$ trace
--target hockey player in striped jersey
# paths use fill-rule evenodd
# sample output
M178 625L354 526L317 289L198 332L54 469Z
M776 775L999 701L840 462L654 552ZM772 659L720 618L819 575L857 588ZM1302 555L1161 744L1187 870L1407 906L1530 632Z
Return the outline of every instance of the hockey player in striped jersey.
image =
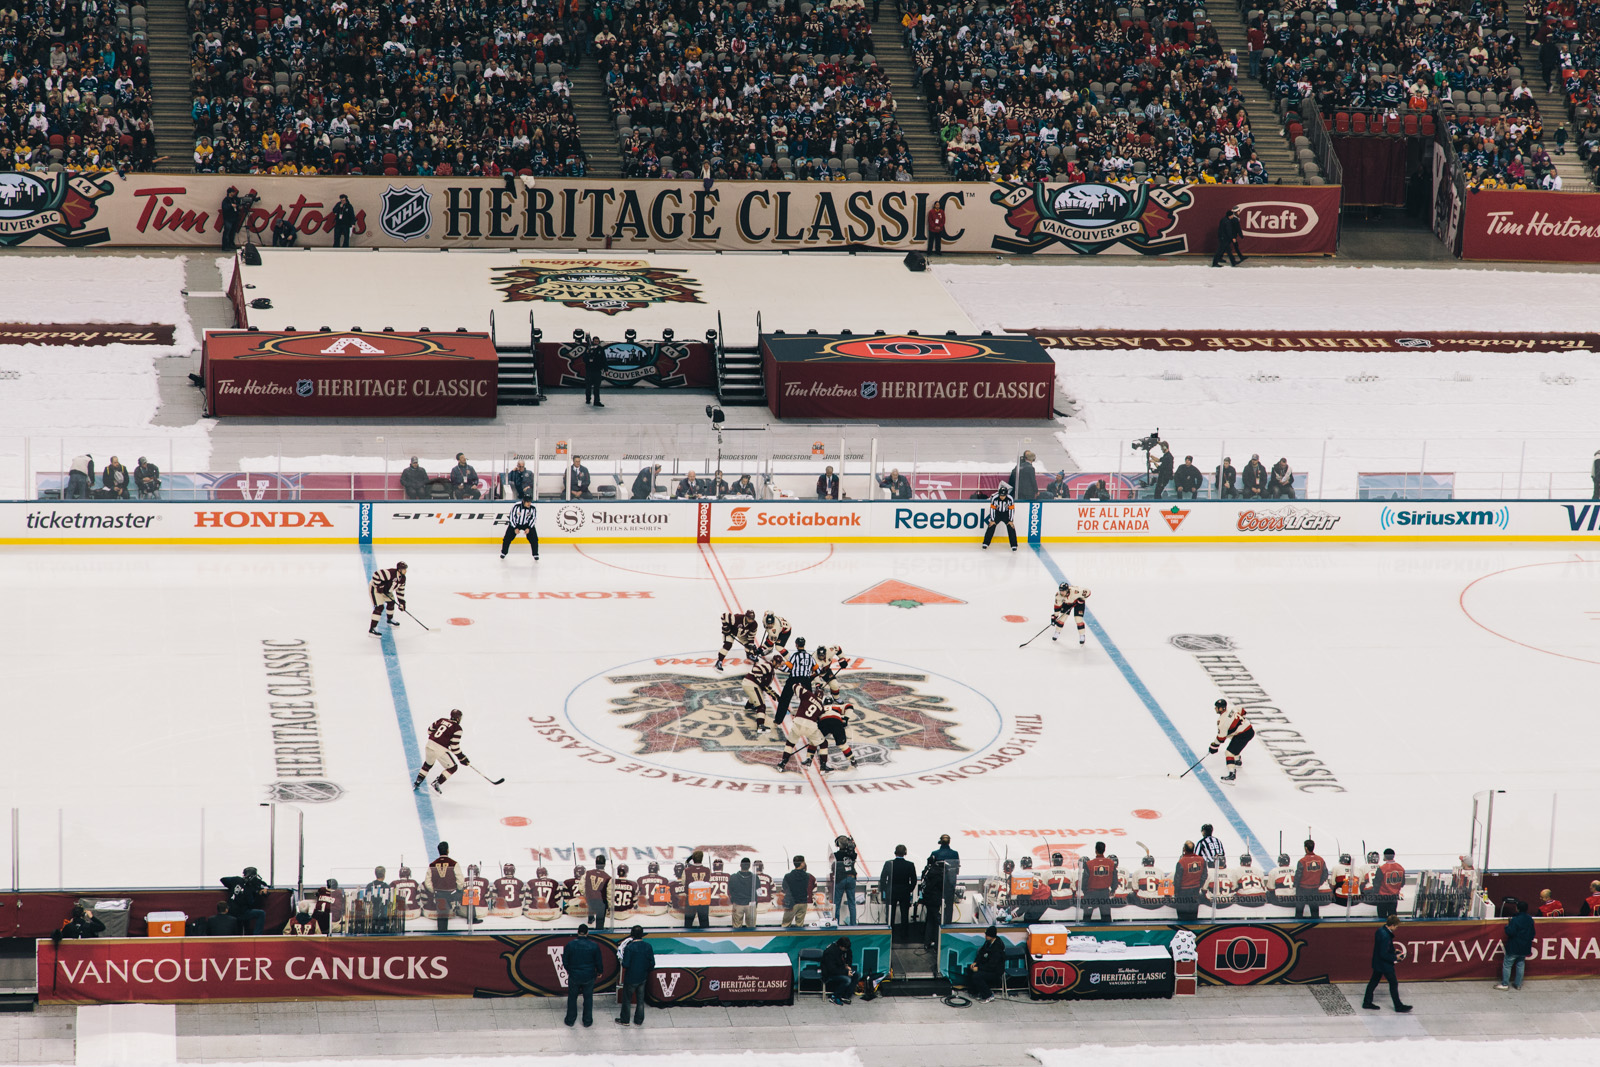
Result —
M535 877L527 883L527 887L523 912L524 917L540 921L550 921L558 918L561 913L561 886L553 879L549 877L547 868L537 867L535 873Z
M1052 634L1052 640L1058 640L1061 631L1065 625L1065 619L1070 615L1075 617L1079 644L1086 644L1086 626L1084 617L1087 597L1092 594L1089 589L1071 585L1069 581L1063 580L1059 585L1055 597L1050 621L1055 630Z
M522 915L526 885L516 876L514 863L505 863L502 867L502 875L494 880L492 902L489 911L490 915L501 917L510 917Z
M987 549L998 526L1003 523L1007 528L1011 551L1017 550L1017 536L1014 518L1015 502L1011 496L1011 487L1005 483L1001 483L996 492L990 499L986 530L982 543L982 548Z
M615 875L611 882L611 910L614 919L629 918L640 904L637 882L628 878L629 868L628 864L618 864Z
M853 705L830 697L822 702L817 719L818 728L823 736L818 762L819 770L826 771L829 754L829 743L835 744L848 761L851 767L859 766L847 739L846 730L850 714L854 711Z
M1242 764L1241 752L1254 737L1253 727L1246 719L1247 711L1242 705L1230 710L1228 700L1219 697L1214 704L1218 717L1216 737L1207 750L1214 755L1222 745L1227 744L1227 773L1221 777L1223 781L1234 781Z
M370 618L369 634L379 636L378 623L387 608L387 620L391 628L398 625L395 615L396 606L402 612L406 610L405 591L407 564L399 561L394 568L374 570L369 583L369 594L373 605Z
M757 636L758 626L754 609L748 609L741 613L725 612L721 618L722 644L714 666L717 671L724 670L724 661L736 641L745 649L747 656L753 660L760 654Z
M825 685L831 693L836 694L841 690L838 679L840 673L848 667L848 659L842 655L841 646L833 645L820 648L817 657L817 680L819 684Z
M778 771L784 771L801 741L806 745L807 753L797 770L810 765L824 741L818 723L822 708L822 702L814 692L806 687L799 691L798 709L789 718L789 728L786 733L785 751L777 766ZM826 771L825 762L820 769Z
M531 501L531 494L525 492L520 501L513 505L506 516L506 530L503 536L500 554L500 559L505 559L512 543L519 533L524 533L531 547L533 559L539 561L539 542L535 525L536 517L536 508Z
M660 864L656 861L649 861L646 874L637 880L638 910L644 914L653 916L666 914L671 904L672 895L670 883L660 873Z
M421 917L420 896L420 885L413 877L409 867L402 865L398 871L398 877L389 885L394 897L396 911L403 920L417 919Z
M752 656L749 668L740 683L746 699L743 711L754 720L757 732L764 731L766 727L765 714L766 710L765 697L772 697L776 702L777 694L774 684L777 671L782 661L781 653L770 656Z
M424 760L413 782L414 790L421 787L429 771L436 763L440 765L441 772L431 785L435 793L442 793L442 785L462 766L470 765L470 760L461 752L462 712L458 709L453 709L448 717L437 720L429 727Z

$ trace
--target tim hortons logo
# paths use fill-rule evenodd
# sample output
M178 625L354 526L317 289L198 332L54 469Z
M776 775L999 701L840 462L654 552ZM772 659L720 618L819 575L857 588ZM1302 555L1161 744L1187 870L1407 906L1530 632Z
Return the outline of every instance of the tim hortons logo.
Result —
M611 315L660 303L701 303L697 290L699 283L678 269L654 268L642 261L591 261L573 260L526 260L517 268L494 268L496 276L491 283L503 290L507 302L531 301L555 303Z
M628 693L611 699L607 711L637 737L636 756L698 748L706 753L730 753L740 764L776 767L784 747L772 739L770 731L758 731L742 710L746 699L738 678L715 678L665 671L650 674L613 676L608 680ZM927 675L867 670L843 673L839 699L855 706L848 728L853 742L869 742L882 748L883 762L892 763L896 752L913 749L959 753L970 751L956 741L951 732L959 713L946 698L918 691L917 684L927 682Z

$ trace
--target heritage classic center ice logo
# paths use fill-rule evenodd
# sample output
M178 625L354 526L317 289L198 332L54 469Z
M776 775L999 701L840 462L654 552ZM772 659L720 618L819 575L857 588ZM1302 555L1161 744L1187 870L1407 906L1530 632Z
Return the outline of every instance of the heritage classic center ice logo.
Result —
M1187 185L1161 186L1140 185L1130 188L1098 183L1080 183L1051 187L1041 183L1003 185L991 195L991 201L1006 209L1005 220L1017 236L994 236L991 247L1007 252L1029 254L1045 251L1058 242L1081 254L1096 254L1119 245L1144 255L1161 255L1187 251L1187 238L1171 235L1181 215L1194 201Z
M624 665L586 679L569 696L563 708L567 727L593 746L593 756L580 756L644 778L682 782L688 775L714 776L715 783L795 783L801 778L775 770L785 746L774 737L770 699L764 732L743 712L745 697L740 684L748 663L739 655L729 657L725 674L714 672L715 651L660 656ZM861 765L840 774L841 783L890 782L890 788L912 788L988 774L1026 756L1043 731L1042 717L1024 714L1007 723L991 699L955 679L872 658L854 658L840 677L842 698L855 706L847 731ZM559 731L546 739L573 750Z
M646 261L612 260L553 259L549 260L525 260L516 268L495 268L492 284L501 289L507 302L534 301L555 303L611 315L660 303L702 303L698 291L699 283L679 269L653 268Z

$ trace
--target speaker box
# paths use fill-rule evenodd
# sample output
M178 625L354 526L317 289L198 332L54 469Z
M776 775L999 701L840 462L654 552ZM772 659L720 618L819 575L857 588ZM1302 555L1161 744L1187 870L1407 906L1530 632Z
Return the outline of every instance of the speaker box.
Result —
M927 263L925 254L920 251L912 251L907 253L904 260L904 264L909 271L916 272L922 272L926 270Z

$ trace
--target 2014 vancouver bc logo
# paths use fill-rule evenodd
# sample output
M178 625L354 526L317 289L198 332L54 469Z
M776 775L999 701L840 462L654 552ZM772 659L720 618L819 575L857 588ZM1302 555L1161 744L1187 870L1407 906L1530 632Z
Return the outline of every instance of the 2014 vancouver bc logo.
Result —
M1097 254L1119 245L1143 255L1164 255L1187 251L1187 238L1172 234L1181 214L1194 202L1188 186L1122 186L1097 183L1078 183L1053 187L1038 183L1002 185L990 200L1006 209L1005 220L1017 236L995 236L991 242L994 249L1014 253L1030 254L1045 251L1058 242L1080 254Z
M43 176L20 172L0 174L0 247L19 245L38 235L67 247L79 247L103 243L110 239L106 228L90 230L84 227L98 212L96 200L113 192L115 187L110 181L97 182L87 177L68 177L65 173Z

